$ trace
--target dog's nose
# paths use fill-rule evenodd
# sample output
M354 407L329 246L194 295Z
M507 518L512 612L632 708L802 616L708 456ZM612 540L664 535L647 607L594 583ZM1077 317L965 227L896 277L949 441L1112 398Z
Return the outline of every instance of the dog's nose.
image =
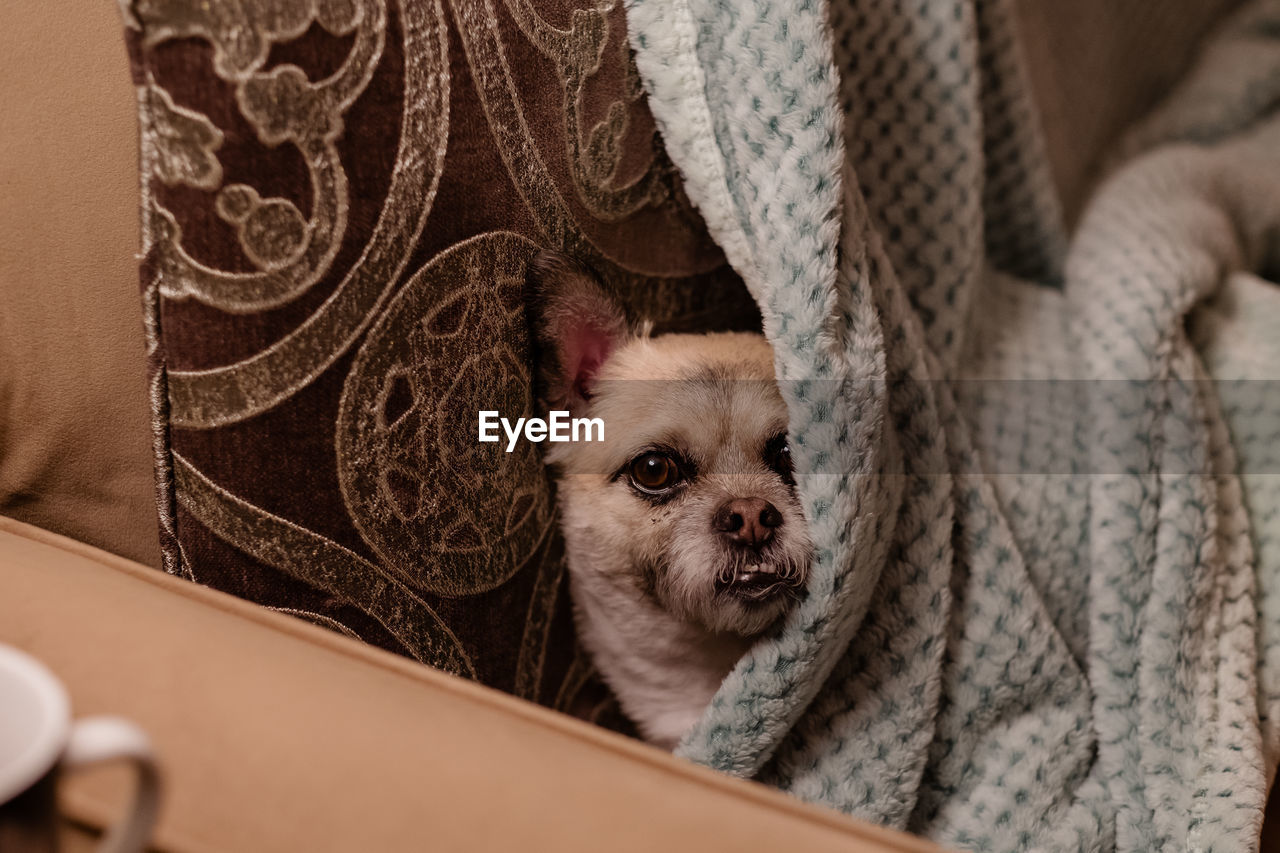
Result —
M721 506L714 515L712 521L713 527L724 535L727 539L754 547L758 547L769 541L774 536L774 530L782 525L783 519L780 513L773 504L760 498L733 498Z

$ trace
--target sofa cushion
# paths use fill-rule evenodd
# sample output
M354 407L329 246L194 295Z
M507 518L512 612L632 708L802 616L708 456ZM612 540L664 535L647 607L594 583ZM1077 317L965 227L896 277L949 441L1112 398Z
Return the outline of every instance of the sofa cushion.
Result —
M127 55L119 37L119 14L114 3L50 0L8 16L0 31L0 331L0 514L31 522L145 563L159 566L149 422L135 256L137 243L137 138L134 94L129 84Z
M0 642L14 644L41 659L67 684L76 716L109 712L133 718L151 734L161 759L166 790L157 840L160 849L188 851L494 851L633 851L678 850L936 851L926 842L809 807L766 787L711 772L647 746L340 636L25 525L0 518ZM100 827L123 808L127 775L98 771L66 780L63 808L76 819Z
M1044 127L1047 151L1068 216L1073 221L1098 176L1105 154L1118 135L1151 106L1187 70L1205 33L1241 0L1167 0L1157 3L1118 3L1107 0L1067 3L1056 0L1016 0L1014 8L1039 115Z
M759 323L753 305L692 212L655 135L630 58L620 3L606 13L568 3L322 2L245 2L233 8L134 0L128 33L141 112L145 255L142 278L160 444L162 541L166 570L544 704L573 707L589 668L574 648L552 493L536 446L523 443L513 452L477 441L477 411L492 408L514 418L531 409L522 288L526 261L543 245L587 259L639 315L727 328Z

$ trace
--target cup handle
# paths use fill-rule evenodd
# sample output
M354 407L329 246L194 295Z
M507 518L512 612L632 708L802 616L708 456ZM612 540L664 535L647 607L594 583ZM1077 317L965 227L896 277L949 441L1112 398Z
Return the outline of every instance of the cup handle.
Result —
M104 837L97 853L141 853L149 839L158 814L160 795L159 771L148 736L135 724L122 718L107 716L96 716L82 719L73 723L68 743L62 757L62 767L73 769L114 760L130 760L137 769L137 781L132 806L128 815L113 826Z

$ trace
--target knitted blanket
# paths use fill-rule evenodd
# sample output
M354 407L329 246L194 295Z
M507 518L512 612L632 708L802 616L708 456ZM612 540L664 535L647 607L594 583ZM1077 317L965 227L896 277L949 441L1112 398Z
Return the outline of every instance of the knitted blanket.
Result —
M679 751L688 758L860 817L970 850L1254 850L1280 738L1280 405L1271 389L1280 367L1280 294L1256 273L1280 270L1280 0L1253 2L1227 23L1169 99L1130 133L1070 242L1061 223L1007 2L627 0L634 56L669 153L712 233L759 303L790 413L792 454L817 553L809 593L784 624L740 662Z

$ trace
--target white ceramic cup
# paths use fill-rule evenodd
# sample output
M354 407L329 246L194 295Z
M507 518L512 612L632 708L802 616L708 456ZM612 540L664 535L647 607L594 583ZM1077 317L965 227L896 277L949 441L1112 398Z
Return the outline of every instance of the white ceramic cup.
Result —
M105 835L98 849L102 853L135 853L144 849L158 814L160 786L156 760L147 735L133 723L116 717L98 716L72 721L67 693L55 676L37 660L10 646L0 645L0 849L51 851L57 849L57 818L54 791L59 772L120 759L131 762L137 770L137 783L130 812Z

